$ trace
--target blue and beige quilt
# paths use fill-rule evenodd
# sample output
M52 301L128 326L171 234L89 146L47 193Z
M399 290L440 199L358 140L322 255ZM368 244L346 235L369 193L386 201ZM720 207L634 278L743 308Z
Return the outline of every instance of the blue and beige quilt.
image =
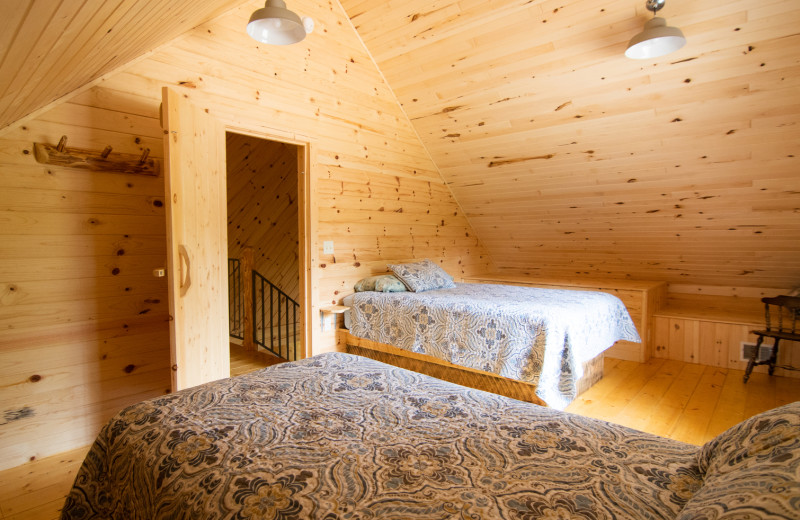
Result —
M563 409L576 397L576 382L582 375L582 364L595 357L619 340L641 341L625 305L617 297L603 292L545 289L520 286L460 283L451 289L441 289L417 293L407 292L395 293L361 292L354 295L350 318L352 335L418 353L429 355L463 367L481 370L537 385L537 395L551 407Z

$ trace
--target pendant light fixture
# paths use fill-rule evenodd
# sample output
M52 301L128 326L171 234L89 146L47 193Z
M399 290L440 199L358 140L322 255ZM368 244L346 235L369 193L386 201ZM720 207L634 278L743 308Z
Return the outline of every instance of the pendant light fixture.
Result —
M265 7L257 10L251 16L247 28L247 33L253 38L259 42L276 45L288 45L302 41L306 35L313 31L314 23L310 17L300 17L287 8L284 0L266 0Z
M654 17L645 23L644 30L631 39L625 52L626 57L634 59L646 59L659 57L668 54L681 48L686 44L686 39L679 28L667 26L664 18L655 16L656 12L664 6L666 0L646 0L646 8L654 13Z

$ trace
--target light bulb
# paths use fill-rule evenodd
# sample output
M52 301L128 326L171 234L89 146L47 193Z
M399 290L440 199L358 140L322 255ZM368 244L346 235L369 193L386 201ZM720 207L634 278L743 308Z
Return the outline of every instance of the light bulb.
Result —
M302 23L306 33L309 34L313 32L315 26L314 21L312 18L305 16L301 18Z

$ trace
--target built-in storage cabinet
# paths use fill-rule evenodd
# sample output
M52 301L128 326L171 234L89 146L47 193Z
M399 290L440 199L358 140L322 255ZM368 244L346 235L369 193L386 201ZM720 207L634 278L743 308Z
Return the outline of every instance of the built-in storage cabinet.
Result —
M655 343L654 357L728 368L744 369L747 364L740 359L742 343L755 343L755 336L749 333L753 326L748 325L701 320L692 318L679 318L660 316L654 316L655 327L654 331Z
M676 360L724 368L744 370L747 364L742 355L743 344L755 344L757 337L749 332L764 326L763 306L758 298L744 298L717 296L671 294L665 306L654 313L654 357ZM779 352L778 364L800 366L800 354L795 346L786 345ZM774 374L792 377L800 377L800 373L777 369ZM767 372L767 366L756 367L755 372ZM771 346L771 339L766 342Z
M520 275L488 274L465 278L464 282L481 283L495 283L557 289L586 290L607 292L616 296L625 304L642 339L642 343L619 341L606 352L606 356L643 363L653 356L653 314L666 297L666 282L606 279L563 279L539 278Z

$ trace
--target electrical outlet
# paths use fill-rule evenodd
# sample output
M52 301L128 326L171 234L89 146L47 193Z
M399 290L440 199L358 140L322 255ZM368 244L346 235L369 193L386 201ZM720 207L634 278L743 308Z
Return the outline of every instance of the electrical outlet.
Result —
M332 241L324 241L323 244L323 254L334 254L334 242Z

